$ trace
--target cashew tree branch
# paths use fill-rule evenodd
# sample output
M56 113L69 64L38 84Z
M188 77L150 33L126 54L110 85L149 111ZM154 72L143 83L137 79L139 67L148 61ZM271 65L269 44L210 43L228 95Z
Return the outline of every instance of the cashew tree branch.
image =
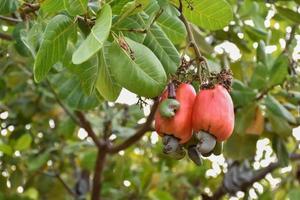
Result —
M2 20L10 23L14 23L14 24L22 22L22 20L15 18L4 16L0 15L0 20Z
M90 123L86 118L84 114L80 111L75 111L75 113L78 118L82 128L84 128L87 132L88 135L93 141L100 150L101 148L102 150L103 146L104 141L100 140L92 128L91 124Z
M205 61L204 57L203 57L199 48L195 40L192 30L191 25L187 20L183 14L182 9L182 0L179 0L179 2L180 4L178 9L180 13L180 18L181 20L184 24L186 28L188 35L189 44L194 50L197 58L200 62Z
M106 145L102 145L98 150L96 162L94 170L93 184L92 189L92 194L91 199L94 200L101 200L102 179L102 176L104 168L106 162L107 152Z
M246 183L242 184L241 188L240 186L240 191L246 192L253 184L254 183L263 179L264 179L267 174L272 172L276 169L280 167L280 163L278 162L274 162L276 163L272 163L266 167L262 169L255 171L254 176ZM205 195L203 195L203 199L210 200L218 200L228 193L222 184L211 197L209 197ZM300 160L300 154L290 154L289 158L292 161Z
M126 140L122 143L116 146L112 147L109 148L108 151L110 154L114 154L119 152L120 151L125 149L137 142L145 133L152 130L152 123L154 119L154 116L158 106L158 100L155 100L150 113L145 123L139 128L135 134Z

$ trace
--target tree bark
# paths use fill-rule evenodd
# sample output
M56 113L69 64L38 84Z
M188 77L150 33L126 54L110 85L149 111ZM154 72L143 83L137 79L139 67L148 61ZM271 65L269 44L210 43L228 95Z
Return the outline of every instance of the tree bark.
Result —
M93 184L92 191L92 195L91 199L94 200L101 200L101 196L102 182L102 174L105 164L107 153L105 150L104 146L102 149L101 147L98 151L96 163L94 171Z

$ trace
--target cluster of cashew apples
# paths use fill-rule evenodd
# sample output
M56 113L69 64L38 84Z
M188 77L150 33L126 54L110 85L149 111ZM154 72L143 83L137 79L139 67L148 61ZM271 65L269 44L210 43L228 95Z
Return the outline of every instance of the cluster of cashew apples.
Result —
M180 83L176 89L172 82L163 93L160 99L159 108L155 115L155 128L157 132L163 139L163 152L168 155L176 159L180 159L184 157L187 151L189 158L197 164L201 164L201 156L208 156L220 149L221 142L229 138L233 131L234 125L234 109L232 100L226 88L219 84L202 89L201 88L197 95L192 85L185 83Z

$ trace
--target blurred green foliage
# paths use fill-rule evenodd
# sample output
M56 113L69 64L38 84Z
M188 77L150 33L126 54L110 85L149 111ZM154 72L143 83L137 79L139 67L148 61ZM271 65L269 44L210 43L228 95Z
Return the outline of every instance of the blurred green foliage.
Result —
M206 158L202 166L196 166L186 158L180 161L172 160L161 153L162 144L155 132L149 132L135 145L114 155L108 155L103 174L102 187L102 199L137 199L166 200L201 199L203 194L211 195L222 183L224 175L233 161L241 162L248 160L252 169L259 169L267 166L271 161L279 160L281 167L289 166L291 170L284 173L279 170L273 171L272 176L281 180L275 188L270 178L261 180L262 190L255 186L243 196L253 198L253 192L257 194L259 199L299 199L299 163L289 161L288 154L299 152L299 144L292 135L292 129L299 125L300 79L299 80L300 6L299 0L268 0L230 0L217 4L206 0L208 7L201 7L201 1L192 0L196 7L204 11L195 13L187 11L187 17L193 24L193 33L203 55L207 58L211 71L218 71L220 66L230 67L234 75L233 88L231 94L235 107L236 117L234 134L224 145L223 155ZM73 15L94 16L100 8L99 1L89 1L88 6L83 8L72 5L69 0L64 1L68 9L64 9L63 1L44 0L40 9L32 13L25 13L26 3L33 4L39 2L32 0L0 0L0 16L19 19L17 23L0 18L0 146L0 199L10 200L69 199L73 198L64 187L58 176L74 191L78 191L78 185L87 175L88 183L94 172L97 149L81 128L65 113L59 103L63 104L70 110L80 110L84 112L99 137L103 137L106 122L110 121L112 125L111 142L117 144L134 134L138 124L145 116L143 111L136 105L128 105L104 101L109 96L114 99L116 94L100 93L108 89L95 86L97 79L89 80L89 69L94 70L98 59L94 58L84 65L89 67L77 70L72 68L70 52L76 47L59 48L65 59L51 67L49 74L44 80L38 83L34 81L33 66L47 25L57 13ZM112 28L113 32L122 34L149 47L162 62L173 62L168 56L175 51L193 58L194 54L189 48L185 51L187 33L171 1L159 0L157 6L164 9L163 14L158 17L151 34L130 32L121 29L141 29L141 23L148 23L143 16L153 17L148 4L137 0L130 3L142 2L142 8L135 13L125 12L132 7L128 0L109 1L114 15ZM69 41L75 41L72 45L78 47L90 30L90 24L85 24L78 18L78 25L74 23L77 33L69 37ZM213 19L211 23L198 21L200 16L205 17L211 13L216 17L221 16L214 10L209 12L209 4L220 10L224 7L233 11L233 15L228 14L217 24ZM163 55L155 51L156 45L163 49L172 45L173 49L170 54ZM108 81L112 76L108 70L103 75L109 88L119 87ZM81 185L81 198L90 198L90 191L85 191ZM225 41L237 47L238 51L223 45ZM165 37L155 45L151 39ZM115 55L105 55L115 59L120 59ZM120 15L124 21L118 22ZM2 34L13 37L5 38ZM77 0L78 3L87 1ZM54 45L53 52L57 50Z

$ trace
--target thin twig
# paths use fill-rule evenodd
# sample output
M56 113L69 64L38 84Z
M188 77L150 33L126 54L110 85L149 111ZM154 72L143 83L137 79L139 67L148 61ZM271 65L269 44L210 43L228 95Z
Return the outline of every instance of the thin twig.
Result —
M95 132L94 132L90 123L85 117L85 115L80 111L75 111L75 113L79 120L81 127L85 129L86 130L88 135L93 141L100 150L103 146L104 142L98 138L98 137Z
M49 80L47 80L47 83L56 100L58 103L69 117L78 125L86 130L88 135L94 142L98 148L101 148L102 146L101 140L99 140L96 134L93 130L90 123L86 119L83 113L79 111L77 111L75 112L76 116L74 116L72 112L66 107L60 99L57 93L56 93Z
M60 99L58 95L52 86L49 80L47 78L46 82L49 88L51 93L54 95L55 99L57 102L65 112L76 124L81 125L80 121L76 118L72 112L68 109Z
M136 29L130 28L132 29L122 28L118 28L115 30L120 31L132 32L139 33L143 33L141 34L147 33L147 29Z
M196 55L200 62L205 61L205 59L204 59L198 46L194 37L194 35L192 31L191 25L190 24L184 16L183 14L182 5L182 0L179 0L179 6L178 10L180 13L180 18L181 20L184 24L188 34L189 41L189 45L191 45L194 49Z
M122 143L116 146L112 147L109 148L108 151L110 154L118 153L118 152L127 148L136 142L147 132L152 130L152 124L154 117L156 111L158 106L158 100L155 100L155 101L151 109L151 111L146 121L140 129L132 136L126 140Z
M180 16L181 21L183 22L186 28L188 35L188 47L192 46L191 47L193 48L196 55L197 60L199 63L198 68L197 66L197 71L200 81L201 84L202 82L202 63L204 63L204 67L205 65L207 71L209 71L208 66L206 60L202 55L200 50L195 40L190 23L189 23L185 17L184 17L182 8L183 4L182 5L182 0L179 0L179 6L178 11L179 11L181 15Z
M257 101L261 100L261 99L267 95L268 95L269 91L273 89L275 86L276 85L273 86L268 88L264 90L259 94L258 95L255 99Z
M77 197L76 193L74 193L74 191L69 187L67 183L63 180L58 172L41 172L41 173L51 177L54 177L58 179L59 181L70 195L74 197Z
M4 16L0 15L0 19L6 21L10 23L18 23L22 22L22 20L15 18Z
M22 4L26 7L21 8L23 7L20 8L20 13L23 14L27 14L32 13L40 9L40 5L37 3L33 4L27 3Z
M58 173L56 174L55 175L55 176L60 182L63 186L68 192L69 194L75 197L77 196L74 192L67 184L61 177Z
M203 57L199 48L194 38L194 36L192 32L191 27L189 23L184 16L183 13L181 13L180 18L184 24L186 28L188 35L189 41L189 45L194 49L196 56L199 60L201 62L205 61L204 57Z

